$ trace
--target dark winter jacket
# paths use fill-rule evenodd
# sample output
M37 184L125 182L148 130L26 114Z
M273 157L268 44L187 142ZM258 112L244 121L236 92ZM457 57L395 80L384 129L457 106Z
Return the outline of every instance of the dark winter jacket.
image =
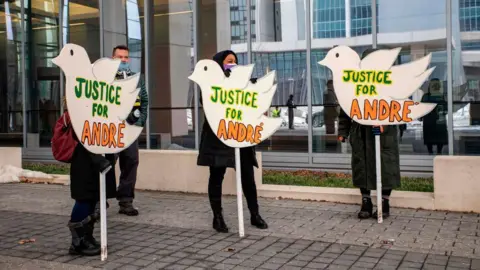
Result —
M349 139L352 150L352 157L351 161L353 182L354 186L360 188L365 188L369 190L376 190L376 171L375 148L375 138L371 126L365 126L351 120L345 112L341 110L339 118L339 126L338 135ZM381 153L382 189L393 189L400 186L400 177L399 154L397 126L384 126L384 132L380 135L381 141Z
M229 147L220 141L212 130L206 118L205 120L202 129L199 153L197 161L197 165L201 166L220 167L226 167L235 168L235 159L234 148ZM259 166L257 161L254 147L241 148L241 156L242 162L248 162L257 167ZM217 62L223 70L223 61L229 54L233 54L237 60L236 54L232 51L227 50L218 53L214 56L213 60Z
M82 144L78 143L74 152L71 163L70 172L70 187L72 199L77 200L99 201L100 197L99 187L100 183L100 175L94 164L92 157L95 155L86 150ZM116 198L116 189L115 170L112 168L106 175L106 198ZM114 165L114 155L106 155L106 158Z
M435 103L438 105L430 113L426 115L422 118L423 122L423 129L424 145L444 145L448 144L448 139L447 124L446 119L447 111L445 99L442 94L439 96L428 93L422 97L422 102L429 103Z

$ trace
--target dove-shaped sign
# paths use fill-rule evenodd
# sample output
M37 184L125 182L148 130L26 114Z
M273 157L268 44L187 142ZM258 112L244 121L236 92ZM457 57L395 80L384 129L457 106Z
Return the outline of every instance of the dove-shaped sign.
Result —
M132 109L140 90L137 86L140 73L123 80L114 80L121 60L106 58L99 59L92 65L85 49L77 44L66 44L56 58L52 59L53 63L62 69L66 78L65 92L69 113L74 131L78 139L88 151L97 154L108 154L117 153L134 143L142 131L142 127L130 125L125 121Z
M193 74L188 78L200 85L202 96L202 101L207 121L214 132L221 141L228 146L235 148L242 148L256 145L268 138L282 125L282 119L278 118L270 118L264 115L269 108L277 86L274 82L275 78L275 72L270 72L260 79L254 84L250 82L250 78L253 71L253 65L241 66L236 66L232 71L229 77L225 76L223 71L219 65L214 60L200 60L196 65Z
M430 54L416 61L401 65L393 66L402 48L379 50L372 52L362 60L356 52L347 46L337 46L330 50L325 57L319 64L326 66L333 72L334 89L341 108L355 121L364 125L393 125L406 124L427 114L435 108L436 104L420 103L408 99L415 91L419 89L435 68L427 69L430 63L431 58Z

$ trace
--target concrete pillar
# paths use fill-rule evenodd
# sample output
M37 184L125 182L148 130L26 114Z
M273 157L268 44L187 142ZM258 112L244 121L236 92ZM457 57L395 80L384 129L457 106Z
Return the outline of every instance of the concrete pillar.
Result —
M230 14L230 7L229 0L194 0L198 2L198 13L197 30L198 44L197 46L198 60L205 59L211 59L217 52L231 48L231 37ZM199 111L199 128L203 127L204 115L202 108ZM192 115L193 119L195 116L193 113Z
M101 18L103 21L104 48L103 46L104 57L110 57L112 54L112 50L115 46L120 45L127 45L127 37L126 6L124 1L112 0L104 0L100 2L103 3L103 13Z
M351 7L350 0L345 0L345 28L346 34L345 32L347 38L351 37Z
M191 72L191 62L192 30L192 19L191 21L192 12L183 13L189 10L191 11L190 4L186 1L169 0L168 9L170 14L177 14L168 16L169 22L169 40L168 44L170 61L169 60L170 76L170 89L165 89L170 91L170 107L184 107L188 106L188 95L190 86L190 82L187 78ZM172 137L188 135L187 111L183 109L171 111L171 128L170 133Z

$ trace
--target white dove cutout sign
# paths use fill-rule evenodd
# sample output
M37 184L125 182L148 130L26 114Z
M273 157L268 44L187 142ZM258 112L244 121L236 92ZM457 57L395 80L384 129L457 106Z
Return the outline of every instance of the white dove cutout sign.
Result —
M344 111L352 120L364 125L377 126L406 124L427 114L435 108L436 104L421 103L408 99L416 90L420 88L432 73L436 67L428 68L431 60L431 54L407 64L393 66L402 48L378 50L372 52L362 59L354 50L347 46L338 46L331 49L319 64L327 67L332 71L334 88L339 104ZM375 139L376 150L377 200L378 223L383 223L381 191L382 189L381 174L380 136L376 134Z
M235 148L236 178L239 231L240 238L244 236L242 194L240 162L240 148L255 146L268 138L280 128L283 121L279 118L270 118L264 115L268 110L276 90L275 77L275 71L270 72L252 84L250 80L254 65L236 66L232 69L229 77L224 76L224 72L217 62L208 59L199 61L196 65L193 74L188 78L200 85L203 108L209 125L219 140L229 147Z
M140 89L137 89L140 73L123 80L114 80L121 60L106 58L99 59L92 65L86 51L83 47L73 44L66 44L56 58L52 59L53 63L61 68L65 75L66 81L65 93L69 114L74 132L82 145L90 152L96 154L112 154L120 152L136 141L142 131L142 127L127 124L126 120L133 107ZM101 248L101 261L107 260L106 194L105 173L100 173L100 182Z
M90 152L97 154L112 154L120 152L128 147L137 140L142 131L142 127L128 124L126 120L133 107L140 90L137 86L141 74L135 75L123 80L114 80L121 60L103 58L98 60L92 65L85 49L79 45L71 44L65 44L58 57L51 59L53 63L61 68L65 75L66 79L65 93L70 117L74 131L82 145Z
M193 74L188 78L200 85L202 96L202 102L207 120L210 126L219 139L228 146L234 148L239 148L250 147L258 144L268 138L280 128L282 120L278 118L270 118L264 115L270 107L272 99L276 91L277 86L274 82L275 78L275 71L270 72L260 79L254 84L250 80L254 65L240 66L233 68L229 77L226 77L221 67L214 60L200 60L196 65Z
M337 46L329 51L326 56L319 64L326 66L332 71L333 75L334 90L341 108L355 121L363 125L369 125L373 126L406 124L427 114L435 108L436 104L421 103L408 99L415 91L419 89L436 67L428 68L431 58L431 54L407 64L392 66L397 58L401 48L374 51L362 60L356 52L347 46Z

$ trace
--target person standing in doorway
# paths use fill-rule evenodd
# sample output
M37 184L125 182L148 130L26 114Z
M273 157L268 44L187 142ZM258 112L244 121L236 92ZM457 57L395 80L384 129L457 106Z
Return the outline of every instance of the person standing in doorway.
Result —
M296 107L293 100L294 96L292 93L289 97L289 98L286 105L287 105L288 109L289 127L289 129L293 130L294 128L294 110Z
M375 135L380 135L381 145L382 198L383 214L383 218L388 218L390 214L390 206L389 201L392 190L400 186L399 146L398 139L398 130L396 126L392 125L375 127L371 126L362 125L354 121L341 109L339 118L338 139L343 142L348 138L350 142L352 150L352 157L351 161L353 186L359 188L362 196L362 202L361 209L358 214L358 219L365 219L378 216L373 211L373 206L371 198L371 191L376 189ZM374 51L374 49L368 49L362 54L362 59Z
M137 209L133 207L134 192L137 175L137 170L139 163L139 149L138 140L118 154L120 169L121 173L117 193L117 199L119 202L119 213L131 216L137 216L139 213ZM133 108L126 121L131 125L136 125L142 127L145 125L148 115L148 94L146 90L143 78L141 78L139 82L140 92ZM122 60L115 78L118 80L127 78L134 75L130 68L129 61L129 47L122 45L113 48L112 57L116 59Z

